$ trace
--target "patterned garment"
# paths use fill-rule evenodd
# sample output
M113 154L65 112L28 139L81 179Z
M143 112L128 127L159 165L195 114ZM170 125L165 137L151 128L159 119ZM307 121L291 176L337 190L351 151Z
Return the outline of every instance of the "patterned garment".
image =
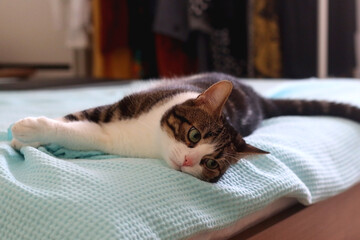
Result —
M251 0L252 8L251 7L252 28L252 46L251 53L254 66L254 71L253 73L255 77L267 77L276 78L281 77L282 65L282 60L280 46L280 33L278 19L278 15L276 9L276 0Z
M246 1L225 1L227 2L216 0L190 0L188 13L189 17L189 26L192 31L198 31L207 34L209 37L209 44L207 56L205 57L197 56L202 59L210 58L210 63L206 65L208 67L207 71L215 71L222 72L238 76L246 76L247 72L247 50ZM205 54L204 50L202 53Z

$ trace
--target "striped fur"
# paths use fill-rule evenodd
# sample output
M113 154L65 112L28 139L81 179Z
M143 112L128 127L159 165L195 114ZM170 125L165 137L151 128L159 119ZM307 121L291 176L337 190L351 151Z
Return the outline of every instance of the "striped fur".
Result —
M313 116L332 116L346 118L360 123L360 109L357 107L349 104L343 103L325 101L317 100L293 100L281 99L275 100L263 99L263 109L265 118L269 118L279 116L290 115Z

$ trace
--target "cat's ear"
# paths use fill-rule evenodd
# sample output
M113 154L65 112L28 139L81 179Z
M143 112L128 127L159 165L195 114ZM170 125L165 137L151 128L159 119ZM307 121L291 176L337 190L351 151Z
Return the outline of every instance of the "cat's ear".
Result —
M199 95L195 101L198 106L202 106L203 107L210 113L214 116L219 118L222 112L222 109L229 96L231 93L233 86L231 82L227 80L223 80L223 81L218 82L209 87L209 88Z
M241 154L243 154L247 156L250 155L265 154L269 154L269 152L262 150L253 146L249 144L245 144L245 146L246 147L242 148Z
M242 135L238 134L234 143L237 153L239 156L241 158L254 155L265 154L269 154L269 152L263 150L255 147L249 144L247 144L241 136Z
M238 157L239 159L253 156L263 154L269 154L269 152L265 151L248 144L246 144L245 147L242 148L242 150L237 152Z

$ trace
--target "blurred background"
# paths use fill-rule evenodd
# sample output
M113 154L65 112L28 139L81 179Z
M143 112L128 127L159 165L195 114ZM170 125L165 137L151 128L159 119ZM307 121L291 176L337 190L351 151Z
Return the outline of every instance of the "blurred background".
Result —
M186 0L17 0L0 0L0 89L15 83L23 86L78 83L83 82L144 79L179 76L202 72L217 71L228 73L243 78L260 78L271 79L276 78L297 79L313 77L333 77L360 78L360 0Z

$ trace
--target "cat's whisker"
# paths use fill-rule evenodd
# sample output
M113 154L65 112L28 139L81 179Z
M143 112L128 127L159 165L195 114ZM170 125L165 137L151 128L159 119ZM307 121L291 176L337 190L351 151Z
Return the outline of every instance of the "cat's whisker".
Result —
M181 150L178 148L176 148L176 155L177 159L179 159L181 155Z
M238 156L233 156L227 155L229 156L225 156L225 159L231 159L236 160L236 161L240 159Z
M235 158L234 159L239 157L235 154L233 154L225 153L224 156L231 158Z
M231 165L230 161L229 161L226 159L223 160L228 164L226 165L230 166Z
M238 157L240 156L236 156L236 154L235 154L228 153L224 154L224 159L230 166L231 164L231 162L227 159L234 160L236 162L241 159Z

